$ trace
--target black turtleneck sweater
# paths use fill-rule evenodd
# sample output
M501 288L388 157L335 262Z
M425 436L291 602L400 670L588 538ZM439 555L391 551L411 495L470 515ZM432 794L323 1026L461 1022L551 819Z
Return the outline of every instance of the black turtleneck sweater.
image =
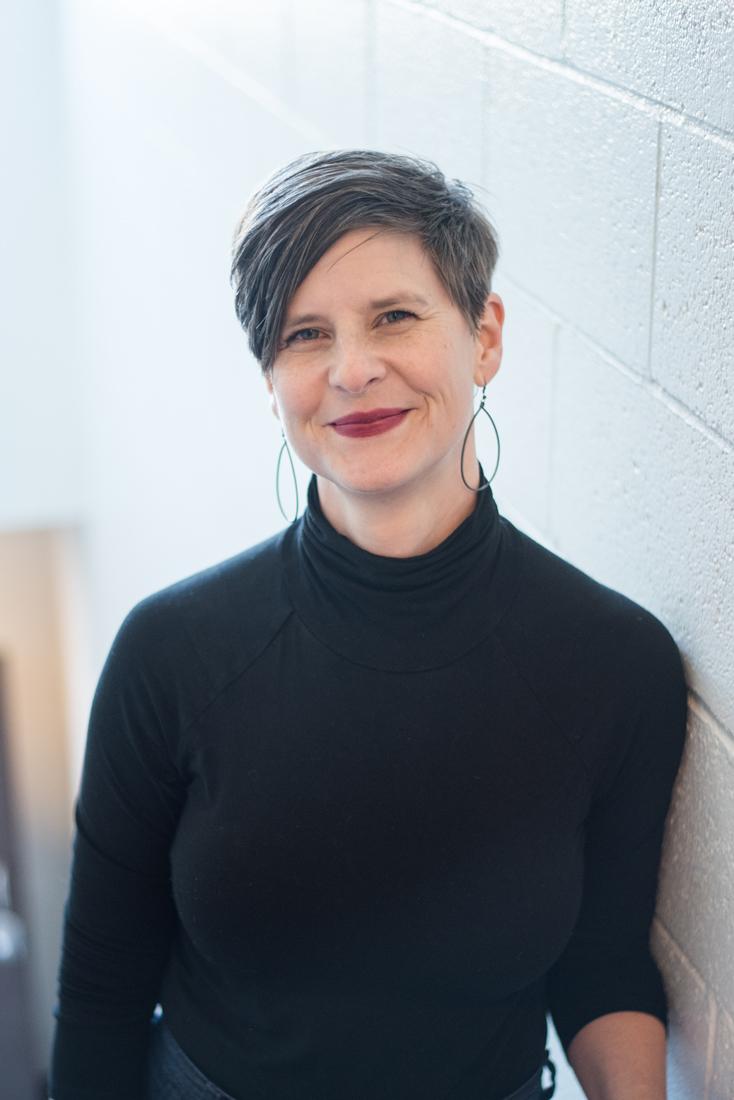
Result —
M521 1085L543 1062L548 1010L566 1049L581 1026L604 1013L635 1009L667 1021L665 992L649 946L663 828L684 739L687 695L679 651L668 630L650 612L551 553L499 514L490 488L478 494L476 509L446 540L426 554L402 559L373 555L335 531L321 510L314 476L299 522L256 546L143 599L126 616L111 647L94 696L76 815L75 853L65 923L51 1084L54 1100L143 1100L150 1017L158 1001L177 1042L204 1073L237 1100L495 1100Z

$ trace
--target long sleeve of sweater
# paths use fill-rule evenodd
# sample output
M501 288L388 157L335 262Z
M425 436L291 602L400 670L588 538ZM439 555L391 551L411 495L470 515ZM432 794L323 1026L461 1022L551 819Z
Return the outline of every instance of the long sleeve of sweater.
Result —
M680 654L669 632L656 620L646 615L632 636L628 656L631 667L628 683L619 685L629 700L629 729L607 766L595 793L587 822L582 903L575 929L563 953L548 973L549 1007L565 1051L578 1030L593 1019L607 1013L626 1010L648 1012L667 1024L667 1000L660 973L650 949L650 932L655 906L663 834L674 782L683 751L687 716L687 690Z

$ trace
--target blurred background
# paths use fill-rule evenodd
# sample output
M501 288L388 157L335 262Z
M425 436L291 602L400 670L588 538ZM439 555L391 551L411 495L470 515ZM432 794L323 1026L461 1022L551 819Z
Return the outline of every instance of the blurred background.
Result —
M0 1100L40 1097L48 1057L75 798L91 696L114 632L137 599L272 534L283 526L273 486L281 433L234 313L228 280L230 235L246 198L268 172L306 150L363 145L427 156L472 187L499 231L501 254L495 286L506 304L505 357L487 396L503 445L494 491L501 512L542 543L658 614L681 646L690 688L689 737L668 824L653 940L670 999L669 1094L673 1100L733 1100L734 1084L734 7L726 0L424 0L124 0L3 0L0 72L2 135L2 332L0 343ZM581 1092L551 1031L560 1100L577 1100ZM486 471L495 465L494 435L478 424L478 450ZM303 501L308 472L299 467Z

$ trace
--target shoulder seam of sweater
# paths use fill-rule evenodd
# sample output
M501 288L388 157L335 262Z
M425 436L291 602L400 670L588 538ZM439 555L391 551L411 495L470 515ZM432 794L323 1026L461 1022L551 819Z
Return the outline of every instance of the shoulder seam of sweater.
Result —
M190 730L230 687L255 663L275 640L291 617L295 614L293 608L288 608L282 620L252 656L222 685L214 690L214 694L209 697L204 705L181 727L180 734L182 738L187 735ZM191 642L200 662L206 667L201 656L196 648L195 643Z
M509 647L499 633L496 639L506 659L512 666L518 676L527 687L541 711L548 717L554 727L564 740L571 748L590 784L594 784L594 779L590 772L583 756L578 747L578 741L573 740L566 732L563 725L551 711L546 703L540 698L531 682L515 659Z

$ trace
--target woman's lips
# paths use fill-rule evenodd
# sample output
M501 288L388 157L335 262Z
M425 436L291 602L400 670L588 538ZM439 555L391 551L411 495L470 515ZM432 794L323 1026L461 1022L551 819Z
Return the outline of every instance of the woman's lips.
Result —
M373 421L360 423L335 423L331 425L335 431L342 435L352 437L366 437L387 432L402 422L410 411L409 409Z

